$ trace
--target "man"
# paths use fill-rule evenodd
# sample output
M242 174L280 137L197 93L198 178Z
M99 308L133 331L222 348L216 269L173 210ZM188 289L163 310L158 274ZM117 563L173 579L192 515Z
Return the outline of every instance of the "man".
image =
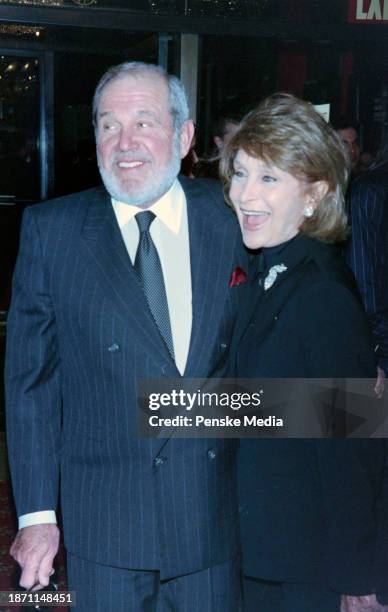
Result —
M181 158L187 153L194 131L182 85L157 66L129 62L109 69L97 87L93 103L99 168L105 186L29 208L25 215L8 324L7 383L9 453L20 529L10 552L22 567L21 586L32 589L47 585L59 543L55 514L59 482L70 589L77 591L77 612L157 610L235 612L239 608L237 513L235 495L233 443L224 440L142 439L137 437L137 378L186 377L197 378L222 374L240 290L229 283L233 270L248 265L235 220L221 199L218 187L203 181L177 180Z
M352 174L353 175L357 174L361 169L361 151L359 141L358 129L356 123L350 118L342 116L334 126L345 147L348 152L351 164Z
M215 122L213 126L213 141L220 155L224 147L236 132L239 126L239 121L231 117L219 117Z
M214 123L212 127L212 142L214 146L213 152L209 158L202 158L196 165L194 175L199 178L206 178L218 180L220 179L219 170L219 162L221 153L224 147L236 132L239 126L239 122L237 120L230 117L219 117Z
M388 146L384 144L371 168L367 171L360 174L351 184L348 200L352 231L347 250L347 260L354 273L364 306L367 313L378 359L378 377L375 391L379 397L383 394L386 374L388 373Z

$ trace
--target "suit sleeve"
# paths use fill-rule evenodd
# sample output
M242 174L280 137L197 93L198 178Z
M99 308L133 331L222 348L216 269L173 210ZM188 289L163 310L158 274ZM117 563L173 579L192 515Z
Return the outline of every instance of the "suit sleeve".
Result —
M350 208L352 228L352 234L347 251L347 260L355 276L369 320L375 343L378 348L379 365L388 373L388 215L385 209L387 204L384 186L370 180L355 182L350 194Z
M32 210L27 209L23 219L20 248L14 275L12 301L7 323L7 342L5 380L6 386L6 411L8 450L16 507L18 515L47 510L55 510L58 496L58 474L61 416L61 384L55 315L48 288L48 280L42 256L42 241Z

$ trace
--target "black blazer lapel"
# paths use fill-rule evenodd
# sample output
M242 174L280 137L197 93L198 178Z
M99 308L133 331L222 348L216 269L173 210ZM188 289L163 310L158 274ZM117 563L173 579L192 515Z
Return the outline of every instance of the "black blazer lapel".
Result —
M233 335L231 353L234 354L237 346L247 330L256 310L259 306L260 300L263 296L263 292L258 283L258 279L254 278L249 284L242 288L241 299L241 306L240 306Z
M179 377L179 373L158 330L150 312L143 292L129 257L108 195L102 187L89 193L90 201L86 204L87 210L81 233L81 246L83 254L91 273L96 276L105 296L110 299L112 306L131 327L147 353L153 356L168 367L170 376Z
M234 346L240 342L245 335L250 333L250 323L254 321L255 335L258 341L267 334L269 328L280 314L284 305L287 301L297 285L303 277L304 264L310 259L302 252L297 252L293 251L288 258L286 252L282 258L287 267L287 270L278 275L272 286L265 291L263 278L260 284L258 277L251 283L244 298L244 304L241 310L236 327Z

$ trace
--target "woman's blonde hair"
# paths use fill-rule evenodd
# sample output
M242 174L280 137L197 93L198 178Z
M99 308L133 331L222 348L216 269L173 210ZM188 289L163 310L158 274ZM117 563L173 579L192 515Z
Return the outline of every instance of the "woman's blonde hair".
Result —
M220 172L224 185L225 197L230 204L229 191L233 173L233 163L238 150L242 149L247 154L275 166L314 187L314 183L323 182L327 187L322 197L317 189L314 195L316 206L313 216L305 219L300 227L301 232L311 237L327 242L337 242L345 239L347 234L347 219L344 200L350 171L348 156L340 139L335 131L314 108L312 104L297 98L290 94L280 93L269 96L259 106L244 117L237 132L223 149L220 162Z

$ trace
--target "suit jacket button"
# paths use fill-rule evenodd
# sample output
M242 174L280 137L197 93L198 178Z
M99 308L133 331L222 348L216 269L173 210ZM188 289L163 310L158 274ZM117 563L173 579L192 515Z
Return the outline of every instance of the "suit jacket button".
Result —
M108 351L112 353L112 352L116 352L120 349L119 345L115 342L108 347Z
M216 453L214 449L212 448L207 451L207 455L210 460L214 460L216 456Z
M162 465L166 460L166 458L158 456L154 460L154 465L157 466Z

